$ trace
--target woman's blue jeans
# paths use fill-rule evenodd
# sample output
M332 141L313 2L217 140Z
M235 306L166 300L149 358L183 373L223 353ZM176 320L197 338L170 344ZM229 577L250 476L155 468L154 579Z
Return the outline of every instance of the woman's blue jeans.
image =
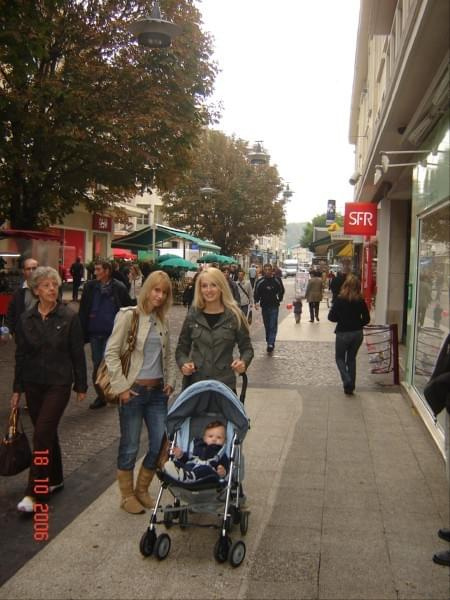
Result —
M149 390L144 386L134 384L132 388L138 395L132 396L129 402L119 407L120 430L121 434L118 457L118 470L133 470L138 455L142 425L144 421L148 431L148 449L143 462L144 467L151 470L155 469L166 427L168 396L161 390Z
M354 391L355 386L356 376L356 357L363 340L363 330L358 330L356 331L336 332L335 357L336 363L340 373L344 388Z

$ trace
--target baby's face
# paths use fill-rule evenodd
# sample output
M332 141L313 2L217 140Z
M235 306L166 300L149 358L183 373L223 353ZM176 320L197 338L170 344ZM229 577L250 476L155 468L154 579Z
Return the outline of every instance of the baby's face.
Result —
M222 446L225 441L225 427L221 426L210 428L206 430L203 437L203 441L208 445L215 444Z

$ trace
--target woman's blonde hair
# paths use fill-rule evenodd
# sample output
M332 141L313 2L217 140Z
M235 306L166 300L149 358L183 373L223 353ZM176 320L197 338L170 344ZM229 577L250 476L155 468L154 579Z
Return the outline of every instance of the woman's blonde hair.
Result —
M362 298L360 283L359 279L353 274L348 274L342 286L338 296L339 297L349 301L361 300Z
M201 290L201 283L203 279L208 278L211 283L215 284L221 293L221 301L225 308L229 309L235 316L239 329L242 324L248 329L248 324L242 312L233 298L230 286L224 274L219 269L212 267L208 267L200 272L196 279L194 297L192 305L196 308L202 311L206 305Z
M168 293L165 300L160 307L155 308L155 312L160 319L163 321L172 304L173 297L172 294L172 285L169 277L164 271L159 270L151 273L145 280L141 288L138 299L137 304L139 311L145 314L149 314L152 312L153 308L149 300L149 293L156 287L160 287Z
M42 281L46 279L51 279L60 287L62 283L61 278L58 272L54 268L46 266L42 266L36 268L33 273L29 281L28 280L28 285L32 292L36 291L35 290Z

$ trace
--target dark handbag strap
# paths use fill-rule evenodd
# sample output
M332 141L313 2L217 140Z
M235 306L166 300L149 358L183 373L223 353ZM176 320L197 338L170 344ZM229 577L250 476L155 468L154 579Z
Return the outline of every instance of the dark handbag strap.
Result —
M238 281L238 285L245 294L246 295L249 300L250 298L250 296L249 295L239 282Z

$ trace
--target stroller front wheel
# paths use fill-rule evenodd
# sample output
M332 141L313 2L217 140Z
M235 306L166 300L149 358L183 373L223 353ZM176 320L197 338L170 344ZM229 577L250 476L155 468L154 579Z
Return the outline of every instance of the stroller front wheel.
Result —
M168 556L171 546L171 540L168 534L163 533L158 536L156 540L155 547L155 554L158 560L163 560Z
M229 561L232 567L236 568L242 563L245 557L246 553L246 547L243 541L239 540L234 543L229 551Z
M222 563L226 562L228 558L228 555L231 544L231 539L227 536L221 536L217 541L214 548L214 557L218 563Z
M139 546L141 554L145 557L147 557L151 555L153 551L155 545L156 539L156 533L154 529L147 529L147 531L142 535Z

